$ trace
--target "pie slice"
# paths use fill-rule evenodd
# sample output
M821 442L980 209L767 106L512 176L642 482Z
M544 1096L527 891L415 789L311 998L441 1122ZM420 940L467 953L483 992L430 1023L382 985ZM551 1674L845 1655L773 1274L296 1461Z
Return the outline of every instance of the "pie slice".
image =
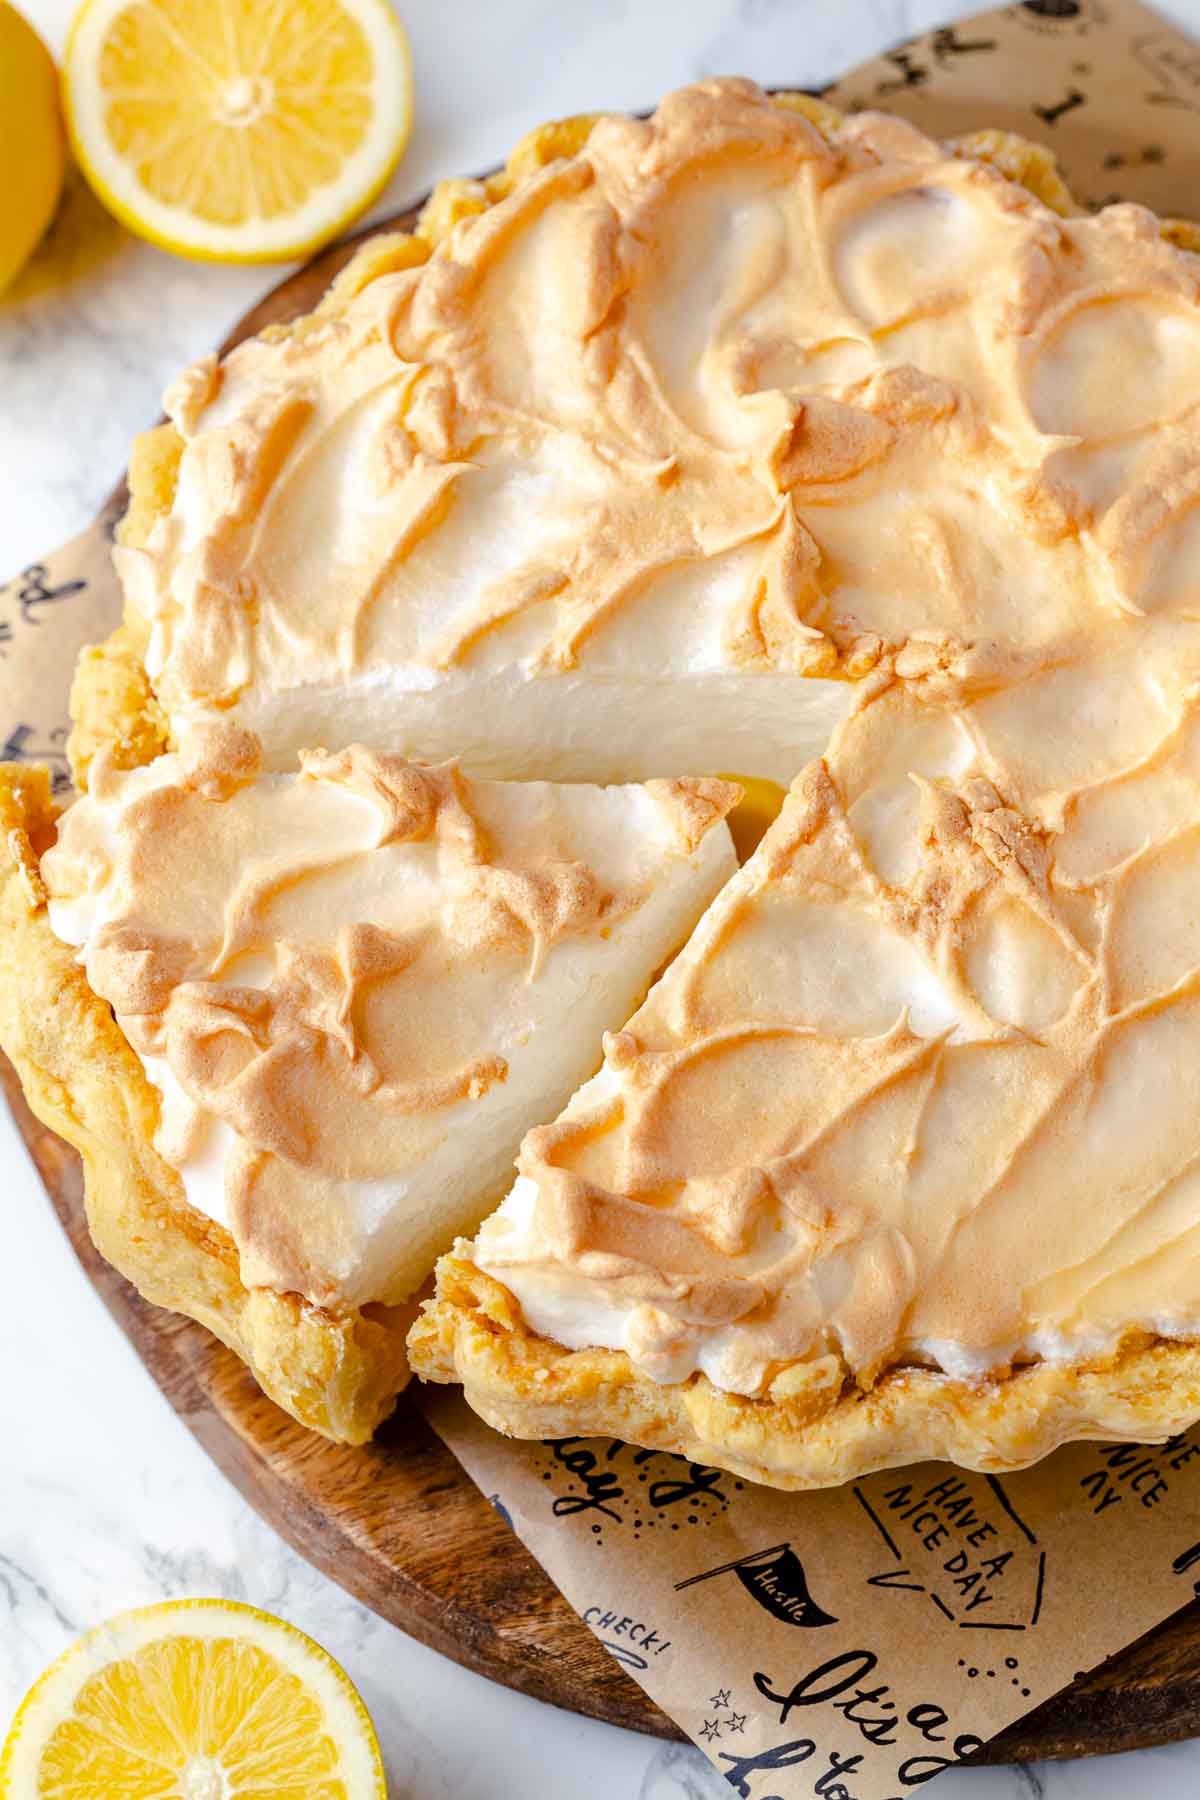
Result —
M462 1381L471 1404L498 1428L520 1436L609 1435L686 1454L786 1488L831 1483L888 1464L943 1457L984 1470L1023 1466L1071 1437L1161 1438L1196 1419L1200 1394L1200 633L1134 620L1113 654L958 704L935 703L896 683L871 698L794 784L782 814L628 1025L605 1040L605 1064L556 1120L525 1138L517 1182L497 1214L441 1264L437 1294L410 1337L412 1367L426 1378Z
M522 1132L558 1109L599 1060L602 1031L622 1020L736 864L724 818L739 790L698 779L611 788L492 783L360 749L303 753L294 773L261 774L257 742L234 726L200 732L185 749L128 772L97 764L90 791L61 817L55 843L45 790L10 771L2 791L11 860L3 883L4 1035L36 1110L84 1154L91 1222L100 1247L149 1297L201 1320L246 1358L268 1392L306 1423L344 1440L368 1437L405 1379L403 1335L436 1256L502 1197Z

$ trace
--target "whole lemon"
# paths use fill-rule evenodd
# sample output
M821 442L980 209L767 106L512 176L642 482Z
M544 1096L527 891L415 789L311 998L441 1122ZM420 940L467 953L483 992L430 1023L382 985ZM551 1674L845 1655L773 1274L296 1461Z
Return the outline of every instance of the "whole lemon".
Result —
M29 258L53 216L62 187L65 159L65 139L60 110L57 72L52 57L35 30L6 0L0 0L0 197L0 293Z

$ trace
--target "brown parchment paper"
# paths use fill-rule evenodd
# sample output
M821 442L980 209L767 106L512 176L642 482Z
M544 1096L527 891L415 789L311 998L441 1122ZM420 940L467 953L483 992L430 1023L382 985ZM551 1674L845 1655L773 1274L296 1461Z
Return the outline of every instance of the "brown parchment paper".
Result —
M995 1478L934 1464L880 1474L831 1492L789 1496L745 1484L718 1470L611 1442L510 1443L489 1431L453 1392L429 1391L429 1417L483 1492L497 1504L591 1630L747 1800L897 1800L1180 1607L1200 1590L1200 1428L1162 1446L1086 1445L1065 1449L1031 1471ZM1093 207L1121 197L1185 218L1200 211L1200 48L1134 0L1029 0L922 36L859 68L826 91L839 106L887 106L939 136L999 125L1051 144L1075 195ZM113 628L121 608L103 523L0 584L0 754L50 763L65 792L66 698L77 648Z
M876 1474L839 1489L793 1496L743 1483L725 1472L610 1441L567 1438L533 1446L501 1439L471 1413L457 1391L426 1392L426 1415L478 1485L503 1513L601 1643L704 1750L738 1794L757 1800L898 1800L1192 1599L1200 1587L1200 1427L1163 1445L1091 1444L1066 1448L1031 1470L998 1478L931 1463Z

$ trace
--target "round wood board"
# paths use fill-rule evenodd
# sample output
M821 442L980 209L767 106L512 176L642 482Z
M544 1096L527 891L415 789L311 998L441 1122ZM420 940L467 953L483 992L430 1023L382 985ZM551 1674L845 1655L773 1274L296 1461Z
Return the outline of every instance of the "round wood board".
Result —
M0 1084L76 1255L97 1291L182 1420L249 1503L300 1553L379 1615L467 1668L540 1699L622 1726L671 1739L683 1735L602 1648L431 1430L410 1394L368 1448L336 1446L303 1429L265 1398L241 1362L199 1325L147 1304L96 1252L88 1235L77 1155L31 1115L10 1064L0 1055ZM1125 1751L1200 1735L1200 1602L1196 1602L996 1737L973 1761L999 1763ZM414 208L326 251L280 284L243 318L222 347L223 352L271 322L285 322L311 309L362 239L382 229L407 229L416 221ZM109 527L125 506L123 482L103 510L101 523Z

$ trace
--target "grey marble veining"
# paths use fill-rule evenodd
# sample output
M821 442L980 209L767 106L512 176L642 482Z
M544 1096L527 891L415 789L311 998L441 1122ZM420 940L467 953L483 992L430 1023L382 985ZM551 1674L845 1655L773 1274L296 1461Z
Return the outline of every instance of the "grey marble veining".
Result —
M330 1647L359 1685L380 1731L396 1800L711 1800L730 1791L697 1752L577 1719L483 1682L401 1636L301 1561L240 1501L163 1401L76 1267L6 1116L0 1118L0 1263L9 1275L0 1333L0 1728L40 1669L78 1633L114 1611L177 1595L220 1594L250 1601L289 1618ZM602 106L645 106L670 84L714 72L745 72L765 82L818 83L902 36L978 9L949 0L473 0L399 0L415 49L418 120L412 146L376 213L404 206L440 174L492 166L521 132L547 116ZM185 361L212 345L281 272L189 266L136 241L110 220L76 178L49 239L0 308L0 577L86 525L119 473L130 436L156 415L162 387ZM947 1800L1191 1800L1200 1792L1200 1744L1102 1761L945 1775L935 1790ZM74 0L22 0L49 40L60 48ZM1200 36L1200 0L1175 0L1162 9Z

